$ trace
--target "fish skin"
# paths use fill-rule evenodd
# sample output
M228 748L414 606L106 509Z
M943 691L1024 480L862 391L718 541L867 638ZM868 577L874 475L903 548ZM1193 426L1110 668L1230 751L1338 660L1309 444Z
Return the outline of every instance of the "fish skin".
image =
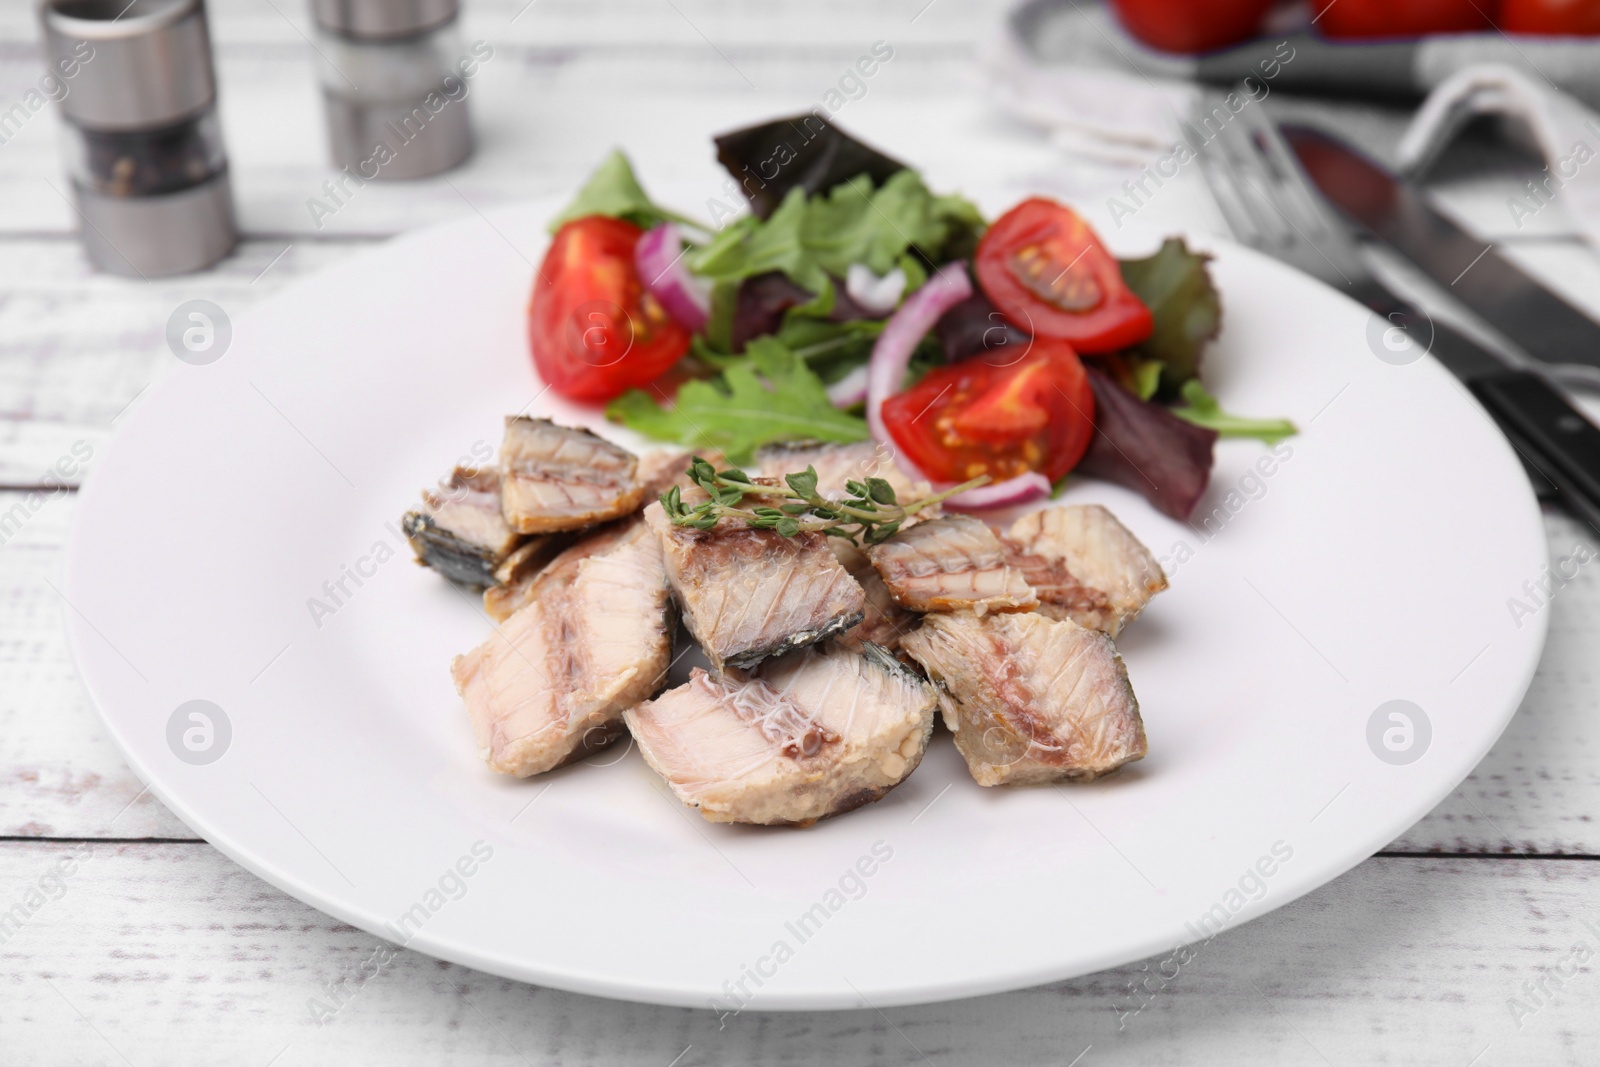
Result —
M715 677L697 668L686 683L628 711L624 717L648 765L665 779L677 797L711 822L804 826L877 800L912 773L923 756L931 734L937 698L931 686L883 650L868 646L864 655L836 646L803 650L770 662L757 674Z
M537 576L529 602L511 615L484 644L454 660L451 673L490 769L523 778L551 770L606 745L619 735L622 711L660 690L670 661L671 634L668 593L658 540L640 520L614 525L571 546Z
M644 510L645 521L660 539L668 580L685 624L717 672L752 667L766 658L821 641L852 628L864 619L865 593L831 553L824 534L805 532L789 538L772 530L751 528L738 519L724 518L714 529L703 531L673 524L657 501Z
M1019 518L1003 537L1009 561L1039 593L1040 605L1036 610L1054 619L1067 619L1115 637L1138 616L1150 599L1169 585L1165 574L1154 556L1107 508L1093 504L1045 508Z
M495 584L495 570L517 550L522 537L505 522L499 507L500 486L498 473L494 470L457 467L432 490L422 491L423 507L405 513L401 526L420 564L433 568L452 581L480 588Z
M1007 563L1005 549L993 531L983 521L965 515L948 515L904 528L885 541L866 550L870 558L896 602L912 611L931 612L971 610L977 613L1027 611L1038 606L1038 595L1017 570Z
M1120 656L1108 635L1035 613L998 615L946 614L927 616L918 630L902 639L902 650L916 660L940 688L940 708L975 781L984 786L1094 780L1146 755L1147 741L1138 705Z
M502 512L513 530L526 534L576 529L624 516L638 509L646 489L636 478L638 459L633 454L587 430L559 426L549 420L520 416L508 416L499 459Z

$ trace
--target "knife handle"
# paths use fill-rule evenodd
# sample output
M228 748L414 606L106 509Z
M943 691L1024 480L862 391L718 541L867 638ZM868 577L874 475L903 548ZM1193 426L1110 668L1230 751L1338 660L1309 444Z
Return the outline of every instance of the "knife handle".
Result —
M1553 484L1566 506L1600 532L1600 430L1569 402L1562 393L1541 376L1530 371L1510 369L1474 378L1468 386L1530 462Z

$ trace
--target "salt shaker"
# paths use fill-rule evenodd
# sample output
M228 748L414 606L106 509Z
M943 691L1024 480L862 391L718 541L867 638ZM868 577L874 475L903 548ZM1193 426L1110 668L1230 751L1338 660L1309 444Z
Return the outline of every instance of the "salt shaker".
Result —
M325 103L334 166L348 169L363 179L414 179L434 175L457 166L471 153L472 137L466 102L467 86L458 69L462 51L458 28L459 0L311 0L317 33L320 80Z
M64 149L86 250L94 265L114 273L149 277L197 271L229 254L237 240L229 173L216 110L216 85L203 0L42 0L40 7L49 63L65 77L69 90L59 102L65 122Z

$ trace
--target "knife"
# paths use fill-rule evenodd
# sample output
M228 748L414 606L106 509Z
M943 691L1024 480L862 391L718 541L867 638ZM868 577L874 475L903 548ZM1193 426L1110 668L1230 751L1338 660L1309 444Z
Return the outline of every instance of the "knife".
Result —
M1549 364L1582 363L1600 368L1600 326L1432 208L1419 191L1330 134L1310 127L1285 125L1279 129L1312 184L1345 217L1417 265L1527 353ZM1571 510L1600 532L1600 431L1539 372L1511 368L1492 359L1475 343L1441 323L1433 325L1432 353L1463 381L1495 419L1528 466L1549 482ZM1425 330L1423 321L1410 325Z
M1283 126L1282 132L1310 179L1338 209L1425 272L1477 315L1530 355L1549 364L1583 363L1600 369L1600 324L1501 256L1491 244L1466 232L1433 207L1419 190L1327 132L1303 126Z

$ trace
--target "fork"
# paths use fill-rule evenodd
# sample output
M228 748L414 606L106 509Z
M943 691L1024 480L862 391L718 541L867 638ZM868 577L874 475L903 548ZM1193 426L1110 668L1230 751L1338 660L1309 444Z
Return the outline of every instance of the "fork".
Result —
M1553 385L1535 371L1509 365L1462 332L1433 319L1395 294L1376 276L1362 254L1353 231L1313 187L1260 102L1252 102L1218 126L1215 119L1229 112L1218 110L1186 123L1202 172L1223 217L1239 241L1308 274L1360 302L1416 343L1427 338L1426 350L1463 382L1513 445L1539 497L1558 495L1573 512L1600 531L1600 496L1592 476L1564 455L1547 453L1531 443L1542 438L1553 418L1587 421Z
M1365 261L1350 229L1312 187L1277 128L1264 113L1264 104L1251 102L1213 133L1215 118L1226 110L1214 111L1200 119L1201 125L1186 123L1193 138L1200 167L1220 211L1236 239L1340 290L1414 337L1427 337L1430 318L1385 288ZM1436 353L1460 376L1505 369L1505 363L1462 334L1445 342L1449 351ZM1442 327L1434 324L1436 350Z

